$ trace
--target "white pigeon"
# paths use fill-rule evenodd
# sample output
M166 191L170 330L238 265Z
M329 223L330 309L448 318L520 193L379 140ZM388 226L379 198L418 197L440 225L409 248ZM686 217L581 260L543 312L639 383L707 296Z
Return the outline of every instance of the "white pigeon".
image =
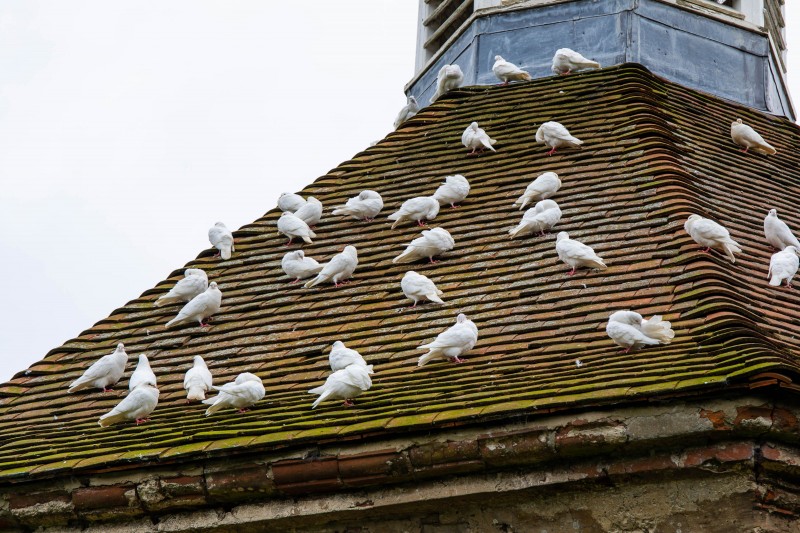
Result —
M499 55L495 55L495 62L492 69L497 78L503 82L502 85L507 85L511 81L531 81L531 75L527 72L521 69L516 65L505 60Z
M311 389L307 393L320 395L312 404L312 409L317 407L321 403L326 400L344 400L345 406L350 406L354 405L352 399L358 396L371 387L372 383L370 376L370 372L368 368L359 364L352 364L329 375L325 382L322 386Z
M295 216L305 222L309 227L313 227L322 219L323 207L322 203L313 196L309 196L305 204L294 213Z
M389 215L388 219L396 221L391 226L392 230L399 224L404 221L416 221L419 226L424 226L424 221L429 221L435 219L440 210L440 205L437 199L432 196L426 197L417 197L407 200L403 203L398 211Z
M534 207L527 210L518 226L508 231L512 239L516 237L538 232L543 236L546 230L550 229L558 223L562 214L558 205L554 200L546 199L538 202Z
M477 122L472 122L465 130L462 135L462 143L466 148L471 149L470 155L473 154L482 152L486 147L496 153L496 151L492 146L497 142L495 139L491 139L487 133L483 129L479 127Z
M138 386L144 383L149 383L153 385L157 385L157 378L150 366L148 358L145 354L140 354L137 366L136 367L129 380L129 390L133 390Z
M129 392L127 396L120 401L113 409L99 418L98 424L103 427L106 427L116 423L132 420L138 425L149 420L148 416L156 407L158 403L159 391L153 383L146 382L141 384Z
M603 261L594 251L591 247L576 240L570 239L567 232L559 232L557 236L556 249L558 256L561 260L573 269L567 275L574 275L578 267L584 267L605 270L607 267Z
M554 74L561 75L567 75L575 71L590 69L598 69L601 67L599 63L586 58L579 53L567 48L560 48L555 53L552 62L552 70Z
M230 232L223 222L216 222L214 226L208 230L208 237L211 244L219 251L218 256L219 254L223 260L231 259L231 252L235 251L234 240L231 232Z
M785 280L787 288L793 288L791 282L800 267L800 259L797 254L798 248L792 246L788 246L782 251L777 252L771 256L768 274L769 285L774 286L779 286Z
M218 287L216 282L211 282L207 290L194 298L181 309L176 317L169 321L165 326L167 328L184 323L196 321L203 327L208 325L202 321L218 312L221 306L222 295Z
M441 227L437 227L430 230L425 230L421 232L421 236L413 240L407 247L404 252L392 260L393 263L410 263L424 258L428 258L431 264L439 261L432 258L453 249L455 244L454 240L448 231Z
M293 213L302 207L307 202L299 194L283 192L278 199L278 208L283 212L291 212Z
M770 245L779 250L783 250L788 246L793 246L800 251L800 243L786 223L779 219L777 213L777 209L771 209L768 213L764 220L764 233L767 241Z
M332 281L337 288L344 283L351 277L358 264L358 260L357 249L351 245L347 245L342 252L332 257L329 262L325 264L317 276L303 285L307 288L313 287L321 283Z
M202 357L198 355L194 357L193 366L186 372L183 383L183 387L187 392L187 401L200 401L205 400L207 392L211 391L213 383L212 375Z
M183 279L179 280L173 288L167 293L158 298L154 304L156 306L181 302L187 302L207 289L208 285L208 281L207 274L201 269L190 268L185 270Z
M336 206L331 214L336 215L348 215L360 220L372 221L377 214L381 211L384 205L380 194L371 190L363 190L358 196L348 199L345 205Z
M396 131L402 124L415 115L419 112L419 106L414 96L409 95L407 98L407 103L400 111L394 121L393 126Z
M477 342L478 338L478 327L462 313L457 316L456 323L438 335L436 339L431 343L419 346L417 349L430 350L425 354L421 355L418 362L418 366L423 366L432 359L438 358L452 360L453 362L460 363L464 361L460 356L473 348Z
M521 204L519 210L525 208L528 203L549 198L555 194L559 189L561 185L561 181L555 172L544 172L537 177L534 181L529 184L523 194L513 205Z
M401 288L405 296L413 301L412 308L416 307L418 302L427 300L441 304L445 302L440 298L443 294L428 277L419 274L414 271L408 271L403 277L401 281Z
M746 153L750 149L756 152L766 155L776 154L777 150L766 142L753 128L743 123L741 119L738 119L731 123L731 139L738 145L744 148L742 151Z
M245 372L238 375L234 382L228 383L220 387L212 386L213 389L218 391L217 396L203 400L204 404L210 405L204 415L209 416L224 408L236 408L241 413L246 412L246 410L264 397L266 392L261 379L253 374Z
M535 136L535 140L540 143L544 143L551 148L547 155L553 155L557 148L566 147L572 147L577 148L584 143L570 134L566 127L557 122L549 121L542 124L538 129Z
M630 349L648 345L669 344L674 336L674 332L671 328L670 322L662 320L661 316L655 315L649 320L644 320L640 314L629 310L613 312L609 318L606 329L608 336L627 353Z
M435 192L433 196L441 205L449 204L453 208L458 207L457 204L466 198L470 191L470 184L463 175L457 174L445 177L445 181Z
M70 384L68 391L70 393L89 388L99 388L106 392L122 378L128 358L128 354L125 351L123 343L119 343L113 353L104 356L94 363L84 372L82 376Z
M333 372L343 369L351 365L356 364L366 367L369 373L373 374L373 366L367 363L358 351L346 347L342 341L335 341L332 346L329 356L329 363Z
M284 272L291 278L295 278L291 283L298 283L300 280L309 278L317 274L322 270L322 266L314 258L306 257L302 250L287 252L282 259L281 265Z
M290 212L284 212L278 220L277 225L278 232L287 236L289 240L286 246L291 245L294 238L301 238L305 243L312 244L311 237L316 238L316 234L312 231L307 223Z
M735 263L734 253L739 253L742 251L738 244L731 238L728 230L719 224L709 219L704 218L696 214L692 214L687 220L684 225L685 230L697 244L704 248L702 251L707 253L712 248L716 249L726 254L731 263Z
M430 102L432 103L449 91L459 87L463 81L464 77L463 73L457 64L450 65L446 63L439 71L437 78L437 88L435 94L431 97Z

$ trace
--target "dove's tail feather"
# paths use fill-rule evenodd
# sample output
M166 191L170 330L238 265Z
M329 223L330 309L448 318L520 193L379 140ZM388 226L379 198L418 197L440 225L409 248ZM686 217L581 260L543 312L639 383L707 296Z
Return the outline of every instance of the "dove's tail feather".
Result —
M179 316L178 316L169 321L165 324L165 328L169 328L173 326L174 325L178 324L184 320L184 318Z
M494 139L489 138L487 139L481 139L481 141L482 145L491 150L494 152L496 152L492 145L498 142Z
M769 285L774 286L780 286L782 281L780 275L775 274L774 276L773 274L769 282Z
M319 404L326 400L332 393L332 389L326 389L323 385L322 387L318 387L309 391L309 393L320 394L319 398L314 401L312 405L312 409L316 408ZM319 391L321 392L314 392Z
M116 423L121 422L127 420L127 418L124 414L114 413L112 411L100 417L98 424L102 427L106 427Z
M426 297L431 301L436 302L434 303L444 304L445 302L435 293L429 293L431 294L426 294Z
M583 69L584 68L597 68L597 69L601 68L601 65L597 62L588 60L586 61L578 63L580 64L579 68Z
M304 285L305 288L310 288L328 280L330 278L326 277L325 277L320 274L306 283Z
M192 401L205 401L205 391L203 387L197 386L192 386L187 389L187 400Z
M202 403L206 404L210 404L210 406L205 412L205 416L210 416L218 411L223 408L223 402L216 402L217 397L208 399L204 400Z
M393 229L400 223L404 220L404 217L399 215L395 218L394 217L393 219L391 214L388 218L392 220L394 220L396 221L392 224L391 229Z
M347 215L354 216L357 214L347 207L347 206L344 205L340 206L336 206L332 212L333 215Z
M730 240L723 243L723 249L726 255L731 262L731 263L735 263L734 253L741 253L741 249L735 241Z
M393 259L391 263L408 263L412 262L417 259L417 258L413 251L406 250L401 254Z
M154 303L154 306L161 306L176 303L183 301L178 297L172 296L169 294L160 296Z
M642 323L642 332L649 338L655 339L662 344L669 344L675 335L673 330L671 328L671 323L668 321L664 321L660 315L655 315L650 319Z
M366 365L366 369L368 374L374 374L373 365Z
M525 229L525 224L521 224L509 231L509 233L512 239L513 239Z
M70 393L89 388L91 387L91 382L87 381L83 381L81 377L70 385L68 391Z
M311 240L310 236L302 236L302 240L306 243L309 244L313 244L312 240Z
M756 150L763 154L768 155L773 155L777 153L777 150L766 142L762 143L764 144L758 144L755 149Z
M230 259L231 255L232 247L227 247L227 246L220 249L220 254L222 259L225 260Z
M599 258L595 259L594 259L587 261L586 265L592 268L603 270L607 269L607 265Z
M431 349L428 353L421 355L418 361L418 365L419 367L423 366L431 360L436 358L441 357L441 352L437 349ZM425 345L418 348L425 348L427 349L429 345Z

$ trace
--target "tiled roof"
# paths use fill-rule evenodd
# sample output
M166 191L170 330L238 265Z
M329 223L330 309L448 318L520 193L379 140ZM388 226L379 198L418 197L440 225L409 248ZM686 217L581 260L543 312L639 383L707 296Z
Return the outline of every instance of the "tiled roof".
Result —
M769 384L796 391L800 337L800 293L766 285L770 250L763 240L762 219L773 206L790 226L800 230L798 126L659 79L639 66L629 64L580 75L547 78L505 87L471 87L453 91L377 144L318 179L301 193L321 199L327 211L306 254L324 262L347 243L358 247L360 261L352 283L337 289L327 285L311 289L289 284L280 267L286 239L276 233L277 209L235 232L236 252L225 262L206 250L186 266L203 268L223 292L222 309L209 327L163 328L179 306L153 307L153 302L179 279L182 269L0 387L0 479L11 480L152 461L173 461L341 438L374 437L514 416L690 394L717 394ZM67 393L67 385L91 363L122 341L131 357L146 352L159 379L160 401L150 423L99 428L97 418L123 397L135 357L115 392ZM420 231L411 223L390 231L386 216L411 196L432 194L446 174L465 174L473 189L459 209L443 208L431 225L446 227L457 243L437 264L396 265L391 262ZM197 354L204 356L219 385L248 370L263 378L268 395L245 415L232 412L206 418L203 405L187 405L181 379ZM326 351L336 339L359 351L376 370L372 388L357 399L355 409L328 402L312 412L308 389L321 384L329 371ZM551 235L510 239L507 232L523 214L511 206L532 179L544 171L557 171L564 185L554 197L564 213ZM629 309L671 320L677 336L672 343L623 355L605 334L606 319L612 310ZM430 340L464 311L480 328L480 339L463 364L433 363L417 368L418 346ZM702 254L682 229L683 221L693 211L723 223L744 249L733 265L718 254ZM562 230L594 248L610 267L605 272L581 271L571 278L555 253L555 233ZM398 282L409 268L431 277L444 292L445 307L428 303L409 311ZM380 191L387 206L373 223L329 215L330 209L366 188ZM536 127L546 120L558 120L585 143L581 150L560 150L552 158L533 140ZM779 150L771 157L741 153L729 138L729 123L739 116ZM497 152L470 157L460 142L461 132L474 119L495 139Z

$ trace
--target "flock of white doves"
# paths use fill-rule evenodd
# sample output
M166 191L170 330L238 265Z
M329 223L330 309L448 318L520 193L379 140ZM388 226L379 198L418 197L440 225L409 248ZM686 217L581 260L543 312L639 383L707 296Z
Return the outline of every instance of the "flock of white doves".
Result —
M201 356L195 356L193 366L184 377L187 400L207 403L206 417L224 408L235 408L243 412L266 395L261 379L250 373L242 373L232 382L219 387L213 386L211 374ZM324 384L307 392L319 395L312 408L327 400L344 400L346 404L371 387L373 369L358 352L336 340L328 356L332 372ZM205 320L220 311L222 296L216 282L209 283L205 271L191 267L174 287L155 302L155 306L187 302L166 327L195 321L205 328ZM557 173L545 172L536 178L513 205L521 209L534 202L517 226L509 231L511 238L537 233L542 236L559 222L562 213L557 203L550 199L562 185ZM293 284L306 279L305 288L331 282L336 288L348 282L359 262L356 247L348 245L323 266L300 250L287 252L280 263ZM605 331L625 352L647 345L668 344L675 335L669 322L656 315L647 320L632 310L612 312ZM127 420L146 421L158 402L157 382L146 355L141 353L137 367L129 379L129 394L108 413L100 417L99 425L106 426ZM435 218L443 204L454 208L467 197L471 187L463 175L451 175L431 196L411 198L389 217L393 228L407 221L421 226ZM770 286L778 286L785 281L788 288L798 269L800 244L773 208L764 220L765 239L779 251L772 256L769 269ZM278 232L288 237L287 247L297 238L310 245L316 236L313 229L323 216L323 204L313 196L305 199L295 193L283 193L277 203L283 213L277 222ZM478 339L478 327L463 314L458 314L455 324L439 334L434 341L417 347L428 352L419 357L419 367L434 359L444 359L459 363L464 361L460 356L474 347ZM106 391L123 376L128 357L121 342L114 353L104 356L88 368L82 376L71 384L68 392L96 388ZM684 224L685 231L708 253L712 247L724 253L732 263L741 250L722 225L693 213ZM392 263L409 263L425 259L435 264L435 257L454 248L456 242L446 229L439 227L422 231ZM607 269L605 264L592 248L559 231L555 245L558 257L572 268L567 275L573 275L578 268ZM335 214L372 222L384 206L381 194L367 189L331 211ZM443 294L430 278L408 270L399 286L414 308L420 300L444 304ZM571 135L561 123L545 121L536 132L535 140L551 148L548 155L563 147L578 147L584 142ZM777 152L758 133L738 119L731 126L731 138L744 149L770 155ZM568 49L559 49L553 60L553 71L560 75L601 66ZM473 121L462 134L462 142L472 153L494 150L495 141ZM209 240L224 261L235 251L233 234L219 221L208 232ZM433 100L460 85L464 77L458 65L445 65L440 71ZM504 86L511 81L529 81L531 75L496 55L493 70ZM397 128L419 109L412 95L394 123ZM216 397L206 399L207 391L218 390Z

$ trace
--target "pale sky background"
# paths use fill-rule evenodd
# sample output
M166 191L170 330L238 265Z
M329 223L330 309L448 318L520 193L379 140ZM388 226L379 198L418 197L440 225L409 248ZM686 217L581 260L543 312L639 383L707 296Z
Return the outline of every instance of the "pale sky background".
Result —
M4 381L154 285L209 246L206 230L219 219L233 230L256 219L275 206L280 191L296 191L390 132L395 114L405 103L402 87L413 76L418 4L415 0L219 1L181 0L83 1L0 0L0 274L4 287L0 318L0 381ZM800 1L786 2L790 89L800 112Z

